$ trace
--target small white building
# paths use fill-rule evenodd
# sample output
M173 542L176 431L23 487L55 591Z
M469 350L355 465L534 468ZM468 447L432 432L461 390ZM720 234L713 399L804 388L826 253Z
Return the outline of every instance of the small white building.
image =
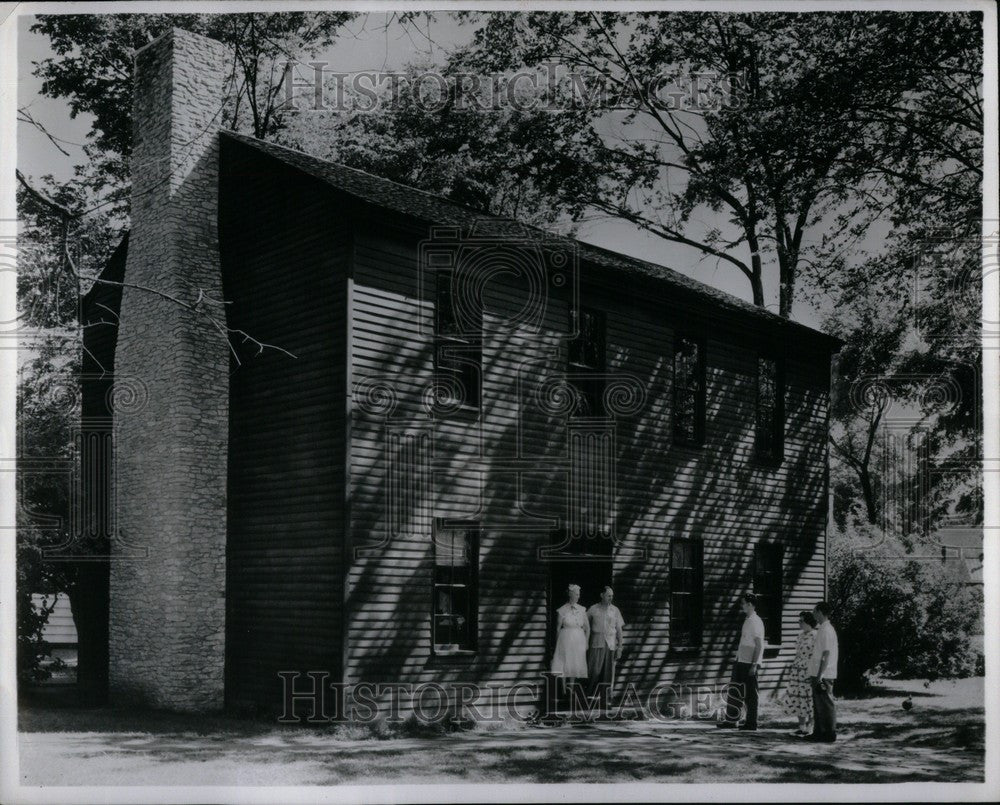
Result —
M47 622L43 628L42 637L53 649L75 649L78 641L77 633L68 596L64 593L46 594L37 594L32 594L32 605L37 612L52 607Z

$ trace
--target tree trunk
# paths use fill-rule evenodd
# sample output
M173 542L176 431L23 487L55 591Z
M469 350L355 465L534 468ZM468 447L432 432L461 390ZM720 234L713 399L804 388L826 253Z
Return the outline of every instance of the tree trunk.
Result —
M751 284L754 304L761 307L764 307L764 295L761 277L758 275L754 275L751 279Z
M877 503L869 468L866 463L857 470L864 498L868 520L873 525L879 525L878 519Z
M783 317L790 317L793 305L794 298L795 270L791 260L787 255L783 253L783 249L779 248L779 313Z
M746 234L751 253L751 274L750 278L754 304L761 307L765 305L764 298L762 278L763 271L755 225L752 223L746 227Z

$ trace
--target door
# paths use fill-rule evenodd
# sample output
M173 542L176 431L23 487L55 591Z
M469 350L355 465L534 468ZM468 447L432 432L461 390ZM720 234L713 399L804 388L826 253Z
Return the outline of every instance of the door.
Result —
M612 585L612 557L597 557L589 559L553 559L550 563L548 594L548 647L546 669L548 668L554 651L556 639L556 610L567 601L567 589L569 584L576 584L580 586L581 592L579 603L586 608L598 602L605 585Z

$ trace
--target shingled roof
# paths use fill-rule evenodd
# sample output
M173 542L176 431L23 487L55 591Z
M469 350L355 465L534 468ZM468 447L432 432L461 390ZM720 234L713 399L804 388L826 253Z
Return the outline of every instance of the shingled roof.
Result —
M715 305L756 319L787 333L788 337L805 336L819 339L835 352L842 343L840 339L800 323L792 321L664 266L631 257L564 236L555 234L509 218L487 214L428 192L337 163L317 158L300 151L231 131L223 131L220 136L239 142L322 181L366 203L412 217L432 225L467 227L488 227L491 233L530 237L552 245L575 248L582 262L666 283L675 290L709 300Z

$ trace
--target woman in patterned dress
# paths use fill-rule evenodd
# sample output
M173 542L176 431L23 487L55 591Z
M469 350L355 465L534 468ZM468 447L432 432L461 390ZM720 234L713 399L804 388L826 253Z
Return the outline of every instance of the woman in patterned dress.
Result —
M798 729L795 735L803 736L808 734L813 711L812 693L807 670L816 634L815 630L816 622L812 612L801 610L799 618L800 632L797 638L795 656L790 669L790 678L786 688L779 697L779 704L786 713L796 716L798 723Z
M567 691L571 690L576 678L586 678L588 674L586 655L590 631L590 627L585 608L578 604L581 589L578 585L572 584L567 589L568 601L557 610L557 639L551 666L552 673L562 677Z

